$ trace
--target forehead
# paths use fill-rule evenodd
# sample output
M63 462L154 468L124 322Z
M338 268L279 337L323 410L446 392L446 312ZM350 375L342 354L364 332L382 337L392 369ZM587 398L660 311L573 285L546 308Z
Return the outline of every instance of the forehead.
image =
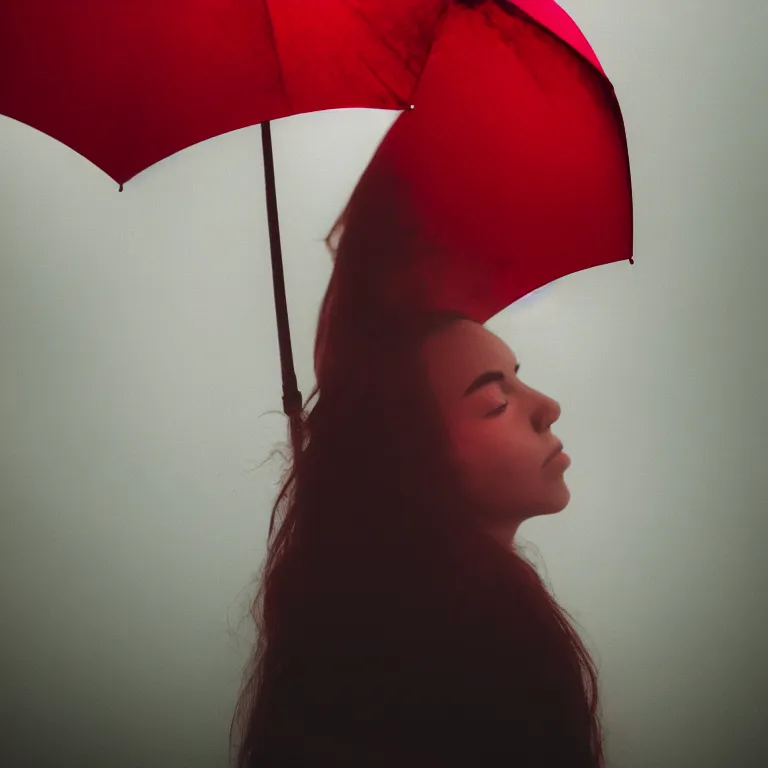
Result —
M431 385L438 394L448 397L461 397L465 389L475 377L487 370L500 370L510 377L514 376L514 369L517 362L516 357L507 344L497 336L479 324L467 321L458 321L442 331L429 337L423 344L423 355Z

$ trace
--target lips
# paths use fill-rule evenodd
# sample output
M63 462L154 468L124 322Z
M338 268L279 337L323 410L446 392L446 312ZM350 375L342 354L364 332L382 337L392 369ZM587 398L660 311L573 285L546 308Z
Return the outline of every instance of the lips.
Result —
M563 450L562 442L558 442L557 446L555 448L548 456L545 462L546 465L549 461L553 458L560 452Z

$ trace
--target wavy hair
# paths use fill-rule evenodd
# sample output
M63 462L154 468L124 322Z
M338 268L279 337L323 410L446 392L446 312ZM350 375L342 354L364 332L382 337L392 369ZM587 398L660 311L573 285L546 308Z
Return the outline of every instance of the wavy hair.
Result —
M386 309L387 274L418 245L405 194L372 163L325 241L336 262L321 308L315 347L316 386L304 404L272 511L277 524L268 544L251 610L257 638L231 724L241 732L235 768L385 766L513 765L517 768L603 768L596 669L570 619L516 543L509 550L473 523L473 502L462 490L436 399L431 395L421 349L427 337L469 317L446 308L427 311Z

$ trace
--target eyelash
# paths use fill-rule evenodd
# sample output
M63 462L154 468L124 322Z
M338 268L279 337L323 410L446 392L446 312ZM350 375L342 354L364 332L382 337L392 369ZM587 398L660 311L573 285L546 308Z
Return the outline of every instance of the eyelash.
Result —
M505 411L508 405L508 402L505 402L503 405L491 411L488 415L488 417L493 417L491 416L499 415Z

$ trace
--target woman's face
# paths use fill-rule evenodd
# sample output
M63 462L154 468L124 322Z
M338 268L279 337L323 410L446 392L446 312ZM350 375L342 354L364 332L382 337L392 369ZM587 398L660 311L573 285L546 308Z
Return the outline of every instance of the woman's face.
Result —
M477 502L481 525L507 544L511 544L520 523L531 516L557 513L569 503L570 495L563 474L570 461L564 454L545 464L559 440L549 429L560 416L560 406L556 401L528 386L516 374L517 360L508 346L498 337L478 323L460 320L427 340L422 349L431 388L438 401L450 436L451 452L458 466L461 482ZM488 371L502 372L504 378L473 388L471 383Z

